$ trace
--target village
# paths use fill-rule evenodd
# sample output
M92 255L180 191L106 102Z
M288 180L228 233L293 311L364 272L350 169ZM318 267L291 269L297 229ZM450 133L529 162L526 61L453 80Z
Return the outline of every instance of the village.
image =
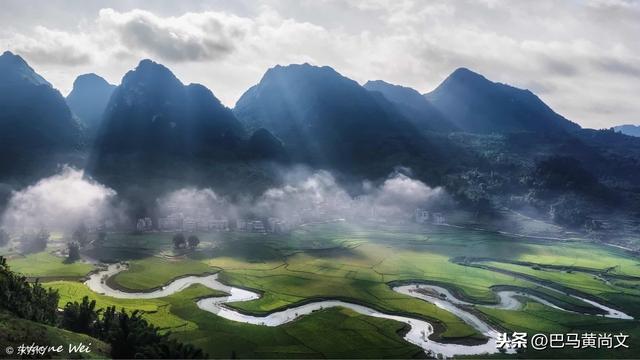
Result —
M321 206L313 208L304 209L300 213L287 219L276 217L268 217L264 219L230 219L225 216L218 215L202 216L190 216L181 211L175 211L160 217L155 221L150 217L138 218L135 224L135 230L140 233L157 231L164 232L184 232L188 233L205 232L227 232L234 231L266 234L271 233L286 233L303 224L331 220L334 212L330 212ZM413 222L420 224L432 224L441 225L446 223L445 216L439 212L433 212L423 208L416 208L412 217ZM389 220L381 217L367 216L365 221L385 223ZM375 209L370 209L370 215L375 215ZM344 219L344 217L336 217L336 219Z

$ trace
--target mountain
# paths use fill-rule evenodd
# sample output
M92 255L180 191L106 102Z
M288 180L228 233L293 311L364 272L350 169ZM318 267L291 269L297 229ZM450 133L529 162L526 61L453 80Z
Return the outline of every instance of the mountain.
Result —
M502 133L527 131L532 132L553 132L560 133L578 131L580 127L555 112L530 91L520 89L504 84L492 82L483 76L464 68L458 68L448 78L433 91L425 96L436 108L463 131L478 133Z
M199 84L183 85L168 68L149 60L142 60L136 68L125 75L121 83L115 90L105 110L103 121L97 133L89 164L91 173L113 175L115 171L125 170L143 173L147 170L162 172L170 170L172 163L180 168L188 168L207 161L224 161L237 159L245 134L241 123L237 121L230 109L223 106L210 90Z
M81 145L82 137L80 126L74 119L62 95L47 82L43 77L39 75L19 56L7 51L0 56L0 178L42 175L47 172L59 162L66 162L68 156L73 156Z
M625 134L631 136L640 137L640 126L636 125L619 125L621 126L617 126L613 127L614 131Z
M247 148L249 157L256 160L275 159L283 161L286 161L288 157L281 141L272 134L267 129L257 129L251 136L248 141Z
M417 91L411 88L391 84L381 80L369 81L363 85L367 90L380 92L388 100L397 106L398 110L418 128L425 130L448 132L456 130L458 128L452 123L422 95Z
M425 167L437 160L437 153L406 118L400 114L392 104L381 96L367 90L354 81L341 75L329 67L318 67L307 64L274 67L268 70L258 84L250 88L237 102L234 113L250 130L265 128L281 140L292 161L357 174L379 176L390 171L396 165L412 166L416 162Z
M116 86L109 83L101 77L92 73L78 76L74 82L72 90L67 97L66 101L73 114L77 117L87 130L90 137L93 137L99 126L105 109Z

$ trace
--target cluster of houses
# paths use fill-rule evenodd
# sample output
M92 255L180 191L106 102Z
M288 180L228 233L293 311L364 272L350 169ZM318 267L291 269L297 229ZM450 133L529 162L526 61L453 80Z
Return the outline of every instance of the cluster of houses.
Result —
M244 232L261 233L283 233L291 229L285 220L277 218L269 218L266 220L249 220L239 219L234 221L230 221L225 217L213 217L209 218L199 217L200 218L185 216L181 213L173 213L158 219L157 228L154 228L152 219L147 217L138 219L136 225L137 231L142 232L152 231L156 230L170 232L225 232L233 230Z
M108 219L87 218L83 221L83 225L84 225L88 232L94 233L99 232L115 231L119 225L115 221Z
M446 220L443 214L438 212L431 212L425 209L421 208L416 208L414 214L414 219L416 223L423 224L427 223L440 224L445 224Z
M173 232L223 232L234 231L267 234L268 233L286 233L296 226L308 222L325 220L331 215L332 211L328 211L330 207L317 206L301 210L291 218L286 220L275 217L270 217L266 219L239 219L231 220L223 216L189 216L181 212L172 212L165 216L158 218L156 225L150 217L138 218L136 224L136 229L140 232L158 231ZM418 208L414 210L413 219L416 223L423 224L429 223L434 224L445 224L446 220L444 215L439 212L433 212L423 208ZM365 217L371 220L377 219L376 209L372 208L365 212Z

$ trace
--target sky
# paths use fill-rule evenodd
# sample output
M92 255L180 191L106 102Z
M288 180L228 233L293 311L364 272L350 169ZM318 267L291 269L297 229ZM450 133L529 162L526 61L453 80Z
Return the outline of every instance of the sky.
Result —
M223 103L232 108L243 92L259 81L266 70L278 64L303 63L331 66L343 75L362 83L377 79L414 88L423 93L431 91L456 68L466 67L496 81L531 90L557 112L585 127L604 128L621 124L640 124L640 9L640 0L348 0L211 0L153 1L119 0L113 1L55 0L41 1L3 0L0 15L0 49L13 51L26 59L32 67L66 95L71 89L75 76L92 71L115 84L144 57L167 65L184 83L200 83L210 88Z

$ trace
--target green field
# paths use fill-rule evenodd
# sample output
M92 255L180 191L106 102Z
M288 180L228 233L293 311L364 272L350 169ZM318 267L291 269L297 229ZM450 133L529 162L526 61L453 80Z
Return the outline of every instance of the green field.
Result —
M183 276L217 272L218 269L209 266L202 262L188 259L168 260L157 257L150 257L144 259L131 262L130 267L128 271L120 273L113 277L113 283L122 288L132 290L144 290L159 287L169 282L173 279Z
M21 273L28 277L38 277L42 280L49 278L81 278L95 268L89 264L81 262L77 262L70 264L64 262L65 259L51 254L47 252L39 252L41 253L31 254L24 256L15 257L10 260L11 267L13 271Z
M381 226L363 228L340 223L302 227L288 235L265 235L242 233L202 234L199 250L174 253L170 234L110 235L108 248L96 249L96 253L130 262L130 269L110 279L110 284L126 289L141 290L159 287L180 276L219 272L222 282L260 291L263 295L259 300L229 304L245 313L262 314L314 299L337 298L366 305L382 311L420 317L435 323L439 340L470 343L480 341L481 337L474 329L450 313L424 301L392 291L389 282L424 281L445 286L458 296L480 304L496 303L497 298L492 288L501 285L530 289L566 307L593 308L580 300L543 288L520 276L530 276L589 296L640 318L640 262L620 250L578 240L557 242L511 237L490 232L441 227L430 228ZM405 342L399 334L404 324L367 317L342 309L324 310L276 328L248 325L226 320L197 308L195 298L221 295L201 286L195 286L166 298L149 300L121 300L93 294L83 284L69 281L56 281L47 284L61 292L61 304L89 295L102 307L110 305L143 310L147 319L163 329L170 330L175 337L202 347L213 357L267 357L410 357L420 353L418 348ZM552 332L593 331L625 332L637 337L630 343L640 347L640 322L572 314L560 311L529 301L524 309L513 311L499 310L481 306L475 307L487 320L508 331ZM87 270L71 269L75 266L50 261L39 264L36 271L77 274ZM565 357L590 357L598 354L587 351L559 354ZM9 265L26 271L28 265L14 258ZM619 353L623 357L638 357L638 350ZM527 352L526 357L544 355Z

